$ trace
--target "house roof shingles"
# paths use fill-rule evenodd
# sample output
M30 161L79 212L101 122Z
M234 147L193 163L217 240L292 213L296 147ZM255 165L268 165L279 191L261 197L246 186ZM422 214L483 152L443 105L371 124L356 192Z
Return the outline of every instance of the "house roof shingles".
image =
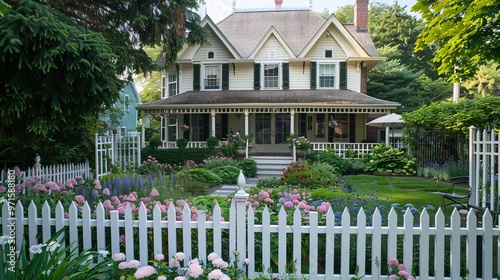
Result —
M326 21L313 11L307 10L269 10L270 11L235 12L216 25L243 58L248 58L259 42L265 35L272 25L297 57ZM378 54L372 40L367 32L358 32L352 24L345 24L345 28L368 54L373 57L377 57Z
M275 106L278 104L282 107L288 107L300 104L309 105L328 105L335 107L353 105L374 105L394 107L399 106L399 103L379 99L360 93L349 90L256 90L224 90L222 91L192 91L183 93L169 98L146 104L139 105L139 109L149 109L181 107L187 105L211 106L222 107L229 105L239 105L239 107L246 107L254 105L264 105Z

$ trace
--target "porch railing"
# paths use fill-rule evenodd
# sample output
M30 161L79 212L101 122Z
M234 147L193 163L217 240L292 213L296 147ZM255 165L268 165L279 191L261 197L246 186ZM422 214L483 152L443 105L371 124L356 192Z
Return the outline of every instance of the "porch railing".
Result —
M369 153L372 148L379 143L352 143L334 142L330 143L320 142L310 142L313 146L313 150L327 150L327 148L331 148L335 150L338 155L343 158L362 158L365 154Z

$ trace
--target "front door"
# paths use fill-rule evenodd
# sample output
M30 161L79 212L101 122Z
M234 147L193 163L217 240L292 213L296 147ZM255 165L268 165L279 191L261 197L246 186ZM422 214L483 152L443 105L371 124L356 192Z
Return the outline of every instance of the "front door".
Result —
M282 113L271 114L273 113L255 114L255 144L256 152L271 152L275 151L280 152L286 152L287 147L286 140L290 133L290 114Z

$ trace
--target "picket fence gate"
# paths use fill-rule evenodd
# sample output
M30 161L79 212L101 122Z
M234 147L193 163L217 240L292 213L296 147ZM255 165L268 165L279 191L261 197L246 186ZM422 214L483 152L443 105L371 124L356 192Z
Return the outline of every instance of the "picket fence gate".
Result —
M402 223L398 224L398 213L392 208L384 224L380 212L376 209L369 224L363 208L352 218L346 208L341 217L341 225L336 224L335 215L331 209L326 213L324 226L319 224L319 217L323 213L313 212L309 214L308 225L303 225L303 218L299 207L294 210L291 224L287 224L287 214L283 207L278 213L278 224L271 224L272 215L266 207L262 214L262 224L255 223L255 212L245 204L249 195L240 190L232 200L228 221L222 221L220 208L217 204L212 211L213 221L206 221L206 213L199 210L197 221L191 220L191 209L186 205L182 210L182 219L177 220L176 210L172 203L164 210L157 204L152 210L143 204L134 211L128 203L123 214L119 214L117 210L107 212L100 202L93 211L87 202L79 210L74 203L65 210L60 202L56 205L53 218L51 208L46 201L39 217L37 208L32 201L26 213L21 203L16 203L15 212L10 212L7 203L3 204L1 220L3 235L10 235L9 225L15 224L15 234L17 250L21 249L21 243L33 245L48 241L55 231L66 227L69 232L69 244L74 243L84 248L106 249L113 253L124 252L128 260L137 259L145 266L158 252L171 257L182 248L188 260L197 257L206 263L207 254L213 251L223 257L223 252L240 251L240 257L237 261L241 266L245 257L251 261L246 270L250 279L271 267L271 250L277 251L278 256L277 269L273 275L285 275L287 263L295 262L296 275L303 275L309 279L350 279L355 272L349 269L351 261L359 265L358 275L365 275L362 279L388 279L378 271L389 259L403 255L400 259L411 273L413 266L418 265L418 279L460 279L461 264L468 269L467 279L492 279L498 275L500 251L498 240L500 228L495 227L491 215L486 210L479 223L473 210L465 217L461 217L456 208L447 221L443 212L439 208L432 222L425 208L421 213L416 226L412 212L408 209L404 214ZM308 271L303 270L302 254L308 254ZM262 260L263 268L254 266L257 259ZM211 251L207 252L207 244L213 243ZM207 240L208 233L213 234L213 240ZM119 243L122 233L125 237L124 243ZM198 244L198 248L191 248L194 241ZM279 240L279 244L272 242L272 237ZM418 261L413 259L414 253L418 254ZM352 226L350 221L354 219L358 221ZM465 264L461 262L461 256L465 258ZM294 242L291 247L287 240ZM133 217L137 211L137 220Z
M500 181L498 177L500 173L500 132L496 134L494 130L479 130L472 126L469 129L469 170L470 185L473 189L469 204L479 206L483 208L488 208L493 211L500 211L499 199L500 195Z
M96 179L111 172L110 167L111 165L115 165L122 170L124 170L130 165L135 168L141 164L141 145L140 134L129 134L119 135L115 134L105 135L98 135L96 132L95 137L95 161Z

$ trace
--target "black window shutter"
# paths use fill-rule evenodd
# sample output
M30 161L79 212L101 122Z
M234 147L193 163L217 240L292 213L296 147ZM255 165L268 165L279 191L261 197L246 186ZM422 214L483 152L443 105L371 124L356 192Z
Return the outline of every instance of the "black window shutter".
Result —
M340 62L340 77L339 88L342 89L347 89L347 63L345 62Z
M256 63L255 65L254 63L254 90L260 90L260 64Z
M193 90L196 91L200 91L201 86L200 85L200 74L201 65L199 64L194 64L193 67Z
M317 88L316 79L316 62L311 61L310 66L310 87L311 89L315 89Z
M227 63L223 64L222 65L222 90L228 90L229 88L229 64Z
M289 89L289 63L283 63L283 89Z

